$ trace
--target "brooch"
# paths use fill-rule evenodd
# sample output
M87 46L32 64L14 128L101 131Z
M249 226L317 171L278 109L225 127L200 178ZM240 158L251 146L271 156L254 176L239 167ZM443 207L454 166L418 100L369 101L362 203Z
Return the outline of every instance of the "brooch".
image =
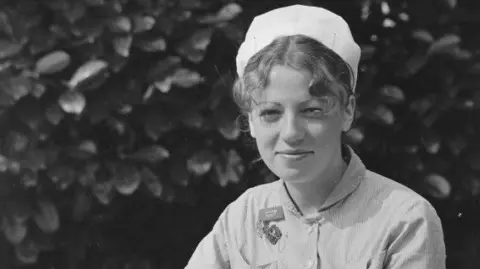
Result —
M261 239L264 235L272 245L276 245L279 240L280 240L282 236L282 232L278 226L274 224L269 226L268 223L262 221L258 221L260 222L257 222L256 229Z
M274 224L273 224L264 231L268 239L272 245L275 245L280 239L282 235L282 233L278 227Z
M268 224L272 221L284 220L285 218L284 212L282 206L272 207L259 210L259 219L256 225L256 229L262 239L264 234L272 245L276 245L281 238L282 237L282 233L278 226L274 224L270 225Z

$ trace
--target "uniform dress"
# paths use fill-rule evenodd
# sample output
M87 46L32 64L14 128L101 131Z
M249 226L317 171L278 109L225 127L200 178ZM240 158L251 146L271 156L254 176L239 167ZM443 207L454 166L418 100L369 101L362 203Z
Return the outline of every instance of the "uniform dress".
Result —
M226 207L209 233L199 244L188 262L186 269L237 269L260 268L293 269L308 268L331 269L445 269L446 256L443 232L441 222L435 210L427 200L407 187L366 169L360 159L351 148L347 148L350 156L346 171L316 216L303 216L290 197L283 180L257 186L249 189Z

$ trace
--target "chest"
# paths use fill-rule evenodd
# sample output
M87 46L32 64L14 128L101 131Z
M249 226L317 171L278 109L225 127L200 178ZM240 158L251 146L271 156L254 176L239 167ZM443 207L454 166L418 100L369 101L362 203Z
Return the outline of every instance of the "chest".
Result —
M321 217L311 221L293 217L288 217L284 220L280 221L263 222L257 221L245 227L244 235L235 250L232 269L239 268L276 268L280 269L291 268L381 268L384 258L383 246L385 242L385 236L379 227L368 223L355 223L351 225L344 225L336 221ZM378 263L380 267L371 267L373 266Z

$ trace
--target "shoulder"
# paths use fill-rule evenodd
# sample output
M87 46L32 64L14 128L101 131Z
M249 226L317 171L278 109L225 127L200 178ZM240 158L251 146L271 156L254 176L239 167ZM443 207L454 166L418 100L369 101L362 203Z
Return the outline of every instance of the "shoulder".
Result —
M368 195L370 202L382 204L381 205L383 209L382 211L389 215L389 218L394 219L401 219L410 214L418 215L416 216L436 220L438 219L437 212L430 202L424 197L410 188L398 182L369 170L366 170L365 176L359 187L360 192Z
M275 203L278 199L277 195L277 191L279 187L279 181L274 181L274 182L262 184L248 189L244 192L236 199L229 204L226 209L224 213L228 217L243 218L240 220L244 221L251 216L260 209L270 204Z

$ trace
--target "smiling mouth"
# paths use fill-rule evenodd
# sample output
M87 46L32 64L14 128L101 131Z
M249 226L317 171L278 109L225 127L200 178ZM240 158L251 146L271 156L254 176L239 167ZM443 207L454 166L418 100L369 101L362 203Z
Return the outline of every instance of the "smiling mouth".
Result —
M314 153L310 151L293 151L291 152L277 152L277 154L287 159L295 160L299 160L304 158Z

